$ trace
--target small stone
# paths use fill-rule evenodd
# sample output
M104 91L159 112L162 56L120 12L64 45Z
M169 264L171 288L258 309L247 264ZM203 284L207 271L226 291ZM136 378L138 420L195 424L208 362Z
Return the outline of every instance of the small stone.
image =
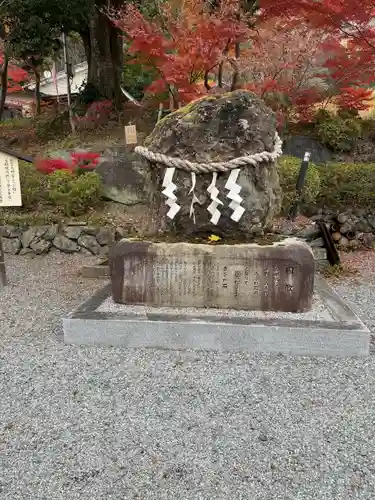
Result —
M316 261L320 261L328 259L327 258L327 253L325 248L312 248L313 254L314 254L314 258Z
M66 253L71 253L78 252L80 248L79 247L76 242L71 240L65 236L60 234L59 234L54 238L53 243L53 245L60 250Z
M37 232L39 228L37 227L31 227L28 229L22 234L21 239L22 244L23 248L28 248L35 237L36 239Z
M344 213L340 213L337 217L337 221L341 224L343 224L348 221L349 216L347 215L349 214Z
M48 253L49 250L52 245L52 242L44 240L40 239L42 240L35 241L31 243L30 247L37 255Z
M49 226L41 226L37 228L36 233L36 238L40 238L45 235L49 228Z
M297 234L297 236L302 238L306 238L307 240L312 239L319 236L320 232L320 230L316 223L305 228Z
M92 254L97 255L100 253L101 248L95 236L84 234L78 238L78 243L81 247L85 248L91 252Z
M355 211L354 209L354 214L359 217L363 217L366 213L366 209L356 209Z
M23 256L24 255L30 254L34 254L34 251L30 248L22 248L19 253L19 255Z
M7 229L9 239L10 238L19 238L21 235L23 230L21 227L12 225L7 225L5 226Z
M98 241L100 245L109 245L113 243L114 241L114 231L112 228L108 228L102 227L104 228L100 228L100 229L96 236L97 240Z
M9 232L6 226L0 226L0 237L9 237Z
M342 248L344 248L348 246L349 242L348 238L347 238L344 236L342 236L339 242L339 246Z
M294 224L290 221L287 221L280 225L278 232L283 235L288 235L288 236L293 234L296 232Z
M355 231L362 232L364 233L371 232L372 228L369 222L364 219L362 219L353 225L352 230Z
M77 240L80 236L82 232L83 228L80 226L72 225L74 226L65 226L62 231L63 233L67 238Z
M324 246L324 242L323 238L317 238L309 243L310 247L313 248L322 247Z
M57 234L58 230L58 226L56 223L55 225L49 226L45 234L44 235L44 239L48 241L53 241Z
M315 215L310 218L310 220L315 221L322 221L324 218L322 214L317 214L319 215Z
M2 238L3 246L4 253L14 255L18 254L21 247L21 243L19 239L13 238Z
M360 240L365 247L371 249L373 248L374 240L374 235L371 233L364 233L360 236Z
M98 227L94 226L87 226L83 228L83 233L91 235L95 235L94 236L98 233L99 229Z
M348 222L344 223L340 229L340 231L342 234L346 234L347 232L351 231L352 227L352 224Z
M268 441L268 437L264 434L260 434L258 438L259 440L263 442L267 442Z

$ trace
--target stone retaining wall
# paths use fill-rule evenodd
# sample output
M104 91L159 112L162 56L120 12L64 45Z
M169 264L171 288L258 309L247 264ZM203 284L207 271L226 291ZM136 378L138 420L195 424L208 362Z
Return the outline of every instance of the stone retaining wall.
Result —
M5 253L22 255L30 253L43 254L53 249L57 249L65 253L83 252L103 257L107 256L109 247L113 242L126 236L120 228L94 226L83 223L77 224L55 224L51 225L22 227L8 225L0 226L0 234L3 238L3 245ZM341 231L340 239L335 241L338 248L344 250L354 250L358 248L375 248L375 214L365 214L358 211L336 212L330 210L322 211L311 217L311 225L301 230L289 222L275 231L286 236L294 236L305 240L312 248L316 260L320 261L326 259L326 251L317 226L314 222L320 220L325 222L333 235L334 239L340 237L337 233ZM350 239L347 237L350 231Z
M110 227L98 227L85 224L75 225L61 225L56 224L52 225L21 227L8 225L0 226L0 234L2 237L4 252L10 254L16 255L17 254L24 255L29 253L40 254L48 253L51 249L56 249L64 253L84 252L102 257L107 256L109 247L115 240L115 229Z

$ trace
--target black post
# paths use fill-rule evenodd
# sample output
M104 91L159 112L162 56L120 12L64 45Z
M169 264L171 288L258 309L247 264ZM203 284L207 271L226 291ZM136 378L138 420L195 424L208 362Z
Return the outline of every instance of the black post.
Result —
M309 152L305 152L304 158L301 163L299 174L296 185L296 190L297 198L290 210L288 218L291 220L294 220L298 214L299 206L301 200L301 196L302 192L305 182L309 164L311 153Z
M3 249L2 238L0 234L0 288L3 288L7 286L7 280L5 262L5 258Z

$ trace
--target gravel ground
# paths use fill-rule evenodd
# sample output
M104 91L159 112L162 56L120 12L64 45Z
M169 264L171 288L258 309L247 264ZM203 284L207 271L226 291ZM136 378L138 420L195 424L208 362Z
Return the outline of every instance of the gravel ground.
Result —
M77 278L77 270L87 257L78 256L64 257L55 254L40 258L14 257L7 259L10 287L0 292L0 500L149 500L242 500L326 500L354 499L373 500L375 496L374 434L375 388L375 355L365 359L335 359L295 358L272 355L249 355L201 352L180 352L63 346L60 325L62 315L90 295L101 282ZM342 284L338 287L360 302L362 312L370 314L375 297L374 290L362 285L355 291Z

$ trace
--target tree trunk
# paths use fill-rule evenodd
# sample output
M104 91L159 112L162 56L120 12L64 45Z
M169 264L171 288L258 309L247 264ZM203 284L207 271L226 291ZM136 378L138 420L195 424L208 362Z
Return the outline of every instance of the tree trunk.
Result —
M7 97L7 90L8 72L9 58L6 51L4 51L4 59L1 71L0 82L1 87L0 108L0 121L1 121L4 113L6 97Z
M218 86L219 88L223 88L223 75L224 63L224 59L219 63L218 74ZM223 58L226 58L228 54L229 49L229 45L230 41L228 41L225 48L223 52Z
M101 8L106 6L108 2L96 1L97 7L93 13L88 28L80 33L85 49L88 65L88 71L87 84L95 88L101 97L114 101L117 107L122 100L121 83L121 74L123 59L123 53L122 40L119 35L119 30L115 28ZM112 0L111 7L118 8L123 4L123 0Z
M211 88L209 84L209 74L206 70L204 77L204 84L207 91L211 90Z
M240 45L237 41L235 44L235 58L233 62L232 60L232 66L234 70L232 78L231 90L233 91L237 89L239 82L239 70L238 61L240 57Z
M40 72L39 68L34 68L35 80L36 84L35 85L35 100L36 110L36 114L38 117L41 113L41 104L40 85L40 80L41 80L40 76Z

